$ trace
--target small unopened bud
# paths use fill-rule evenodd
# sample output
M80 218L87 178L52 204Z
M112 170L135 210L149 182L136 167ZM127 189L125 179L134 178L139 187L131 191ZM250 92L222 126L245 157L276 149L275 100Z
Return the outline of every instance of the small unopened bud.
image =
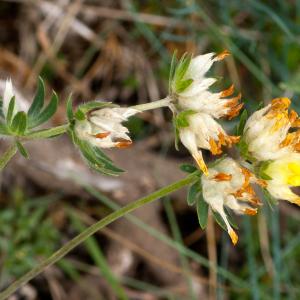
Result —
M87 141L91 144L97 147L104 148L110 148L114 147L123 148L130 146L132 142L128 134L129 132L127 127L123 126L121 122L127 121L129 117L139 112L140 111L130 108L121 108L117 107L111 108L107 107L105 108L99 109L88 113L88 115L86 119L82 121L77 120L75 124L75 133L79 139Z

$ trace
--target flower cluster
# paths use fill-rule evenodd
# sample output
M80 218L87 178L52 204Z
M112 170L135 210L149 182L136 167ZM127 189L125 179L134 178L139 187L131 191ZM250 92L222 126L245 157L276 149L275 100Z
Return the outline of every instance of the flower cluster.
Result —
M229 53L225 51L217 55L214 53L210 53L193 58L186 56L181 59L172 76L170 87L170 93L174 103L177 123L175 122L180 139L183 144L190 152L203 172L208 173L206 165L203 159L201 149L205 149L210 150L213 155L222 153L222 146L231 146L239 141L239 136L229 136L216 120L222 117L226 117L230 120L237 115L244 104L239 103L242 94L232 97L234 90L233 85L223 91L216 93L211 92L209 89L217 80L213 78L206 78L206 74L214 62L224 59Z
M258 184L275 199L281 199L300 205L300 198L292 188L300 186L300 119L295 111L289 109L291 102L288 98L276 98L267 106L257 111L247 120L247 111L243 112L237 130L237 135L229 135L217 120L221 118L231 119L238 115L243 105L240 101L241 94L234 96L234 85L220 92L214 92L210 90L216 79L205 76L215 62L222 60L230 54L226 51L219 54L210 53L194 57L186 54L177 63L174 55L171 66L169 86L169 95L165 98L155 102L128 107L119 107L108 102L94 101L79 105L74 112L71 97L67 102L67 111L68 123L54 128L36 128L48 121L57 110L58 99L54 91L48 105L44 105L45 91L43 81L39 80L37 92L29 108L16 98L11 81L6 81L0 113L0 136L9 136L13 146L0 159L0 168L3 168L18 150L24 157L29 158L22 143L31 138L50 138L67 132L89 166L99 172L109 175L119 175L123 170L119 169L107 155L100 150L104 148L126 148L132 144L128 129L124 123L132 116L145 110L168 106L172 110L176 136L189 151L195 160L199 168L193 166L188 169L195 175L196 181L190 186L187 203L191 205L196 203L200 226L205 227L209 208L221 220L233 243L237 243L238 237L232 226L227 209L239 214L255 215L261 203L254 191L252 184ZM237 160L223 157L207 167L202 155L202 149L208 150L214 155L221 155L224 147L232 147L236 143L241 155Z

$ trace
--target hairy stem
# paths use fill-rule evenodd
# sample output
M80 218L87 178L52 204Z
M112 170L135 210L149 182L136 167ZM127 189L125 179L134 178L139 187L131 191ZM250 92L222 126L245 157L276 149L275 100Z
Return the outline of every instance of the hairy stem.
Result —
M142 112L143 111L150 110L163 107L168 107L170 105L171 99L169 96L163 99L152 102L147 103L143 104L135 105L130 107L133 108Z
M48 138L59 135L63 134L67 131L69 124L65 124L56 127L45 129L34 131L31 132L27 135L26 135L25 139L35 139Z
M0 293L0 300L6 299L12 294L19 288L44 271L48 267L52 265L61 259L73 249L99 230L116 220L142 206L167 195L185 186L190 184L196 180L197 176L197 171L187 177L171 184L158 190L147 196L141 198L110 214L96 223L92 225L85 230L67 243L52 255L30 271L10 285L7 289Z

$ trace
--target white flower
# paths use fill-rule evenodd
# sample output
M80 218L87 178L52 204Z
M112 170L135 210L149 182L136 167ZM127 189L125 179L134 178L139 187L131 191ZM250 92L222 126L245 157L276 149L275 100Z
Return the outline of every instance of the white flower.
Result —
M259 205L259 201L256 197L253 189L250 184L255 182L264 185L264 182L256 179L254 175L247 169L242 167L231 158L226 158L220 161L217 165L209 169L209 176L202 175L201 179L203 196L204 200L208 203L212 210L216 212L221 216L225 223L233 244L237 244L238 236L232 228L225 213L224 206L229 208L239 214L255 215L257 212L257 205Z
M4 92L3 97L3 112L5 117L7 116L10 100L14 97L14 93L11 79L7 80L6 80ZM16 101L15 100L15 104L12 116L12 119L18 111L18 105Z
M187 120L190 126L186 127L180 128L179 133L180 139L183 144L190 152L196 161L200 168L206 175L208 174L206 166L202 156L201 149L205 149L210 150L213 155L221 154L222 152L221 146L231 146L239 141L239 137L235 136L228 136L221 126L208 114L202 113L194 113L187 116Z
M216 82L216 79L212 78L206 78L205 75L215 61L220 61L230 54L227 50L218 55L211 53L200 55L192 59L188 68L182 80L182 81L192 79L192 83L182 92L173 92L176 96L180 109L190 109L209 114L215 118L218 118L226 116L230 119L238 114L243 105L238 103L242 95L231 98L225 98L232 95L234 91L234 87L232 86L226 90L217 93L213 93L209 91L210 86ZM173 85L173 91L174 89L174 83Z
M127 147L132 143L130 138L128 135L128 129L120 123L127 120L131 116L139 112L140 111L130 108L118 108L105 108L96 110L89 113L87 119L82 121L76 121L75 128L75 133L79 139L88 141L88 142L97 147L104 148L109 148L114 147L123 148Z
M300 186L300 153L292 153L278 159L269 163L269 164L263 172L273 179L267 181L267 189L273 197L284 200L300 205L300 197L291 190L292 187Z
M5 84L3 96L3 103L2 108L5 119L7 116L10 100L15 96L15 92L14 92L12 83L11 79L7 79L5 82ZM16 96L14 109L12 115L12 120L15 115L16 115L18 111L23 110L23 111L27 111L28 107L28 104L26 103L21 99L18 100L18 99Z
M288 98L277 98L272 100L272 103L260 110L256 112L250 117L246 123L244 131L244 139L248 146L248 150L250 155L259 161L272 160L280 158L300 150L300 130L289 133L290 128L299 126L300 122L297 113L293 110L289 113L288 109L291 102Z

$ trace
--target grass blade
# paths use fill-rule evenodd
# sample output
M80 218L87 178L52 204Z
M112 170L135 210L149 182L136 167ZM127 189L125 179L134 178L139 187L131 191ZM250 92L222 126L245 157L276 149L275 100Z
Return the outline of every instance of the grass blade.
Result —
M111 286L114 292L115 292L119 299L126 300L128 300L128 298L123 287L119 284L118 280L113 273L110 268L103 253L100 248L95 238L94 237L90 237L85 241L84 245L85 245L87 250L102 274L107 281ZM86 228L76 216L72 213L70 213L70 216L73 224L76 229L81 232L85 230Z

